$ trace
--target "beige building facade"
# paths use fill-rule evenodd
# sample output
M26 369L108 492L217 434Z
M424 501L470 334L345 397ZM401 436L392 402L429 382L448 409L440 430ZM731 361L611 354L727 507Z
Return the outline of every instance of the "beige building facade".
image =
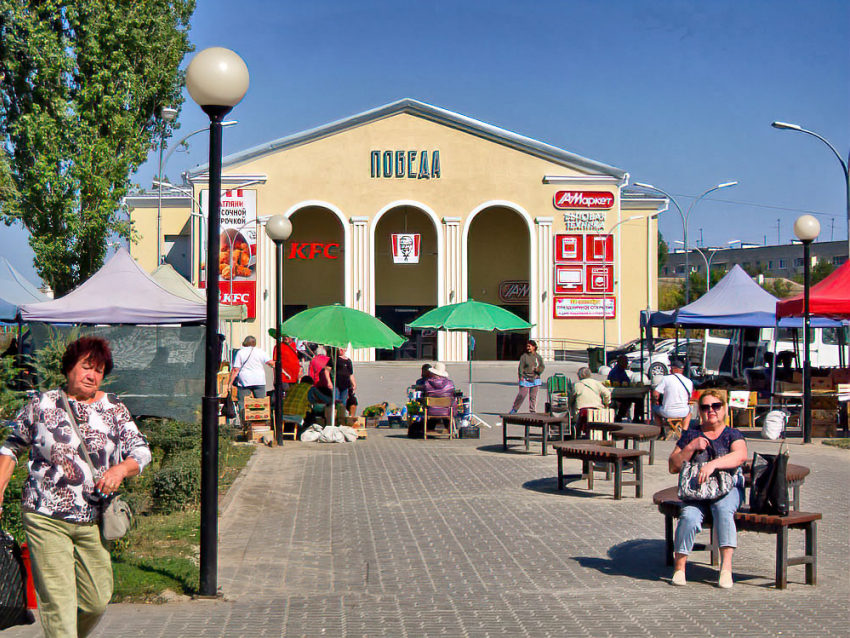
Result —
M234 343L253 333L269 349L268 328L273 327L277 296L274 245L265 235L263 221L279 213L291 219L294 232L284 247L283 299L286 317L311 306L339 303L374 315L410 339L403 348L392 353L366 350L354 353L358 361L392 358L463 361L469 357L469 334L407 332L405 326L430 308L472 299L503 306L535 325L530 332L545 359L604 342L610 347L639 336L639 311L656 307L657 215L666 209L666 200L629 188L627 172L440 108L407 99L223 158L224 205L234 205L231 228L222 242L222 300L250 303L250 319L227 330ZM187 173L185 185L167 189L160 206L157 192L127 199L140 240L130 251L148 271L164 259L197 284L204 280L206 166ZM517 359L529 334L513 335L475 332L475 360ZM157 256L157 216L162 229L162 255Z

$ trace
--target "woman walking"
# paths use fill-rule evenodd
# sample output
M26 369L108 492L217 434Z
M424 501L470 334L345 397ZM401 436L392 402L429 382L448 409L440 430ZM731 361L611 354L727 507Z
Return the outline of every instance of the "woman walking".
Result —
M519 390L509 414L515 414L519 409L528 395L530 412L536 412L537 395L541 384L541 375L545 368L542 357L537 352L537 343L533 340L528 340L526 344L526 352L521 356L518 367Z
M113 395L100 391L100 384L113 368L112 356L106 339L84 336L68 345L62 359L62 372L67 381L66 386L40 393L16 416L12 431L0 452L0 504L17 462L23 453L29 452L29 470L22 494L23 523L30 552L41 623L47 638L86 636L93 631L105 610L113 592L113 578L109 551L101 536L98 523L103 507L117 491L125 478L138 475L152 458L147 443L134 424L126 407ZM90 466L81 451L84 445L91 460ZM76 435L73 418L81 436Z

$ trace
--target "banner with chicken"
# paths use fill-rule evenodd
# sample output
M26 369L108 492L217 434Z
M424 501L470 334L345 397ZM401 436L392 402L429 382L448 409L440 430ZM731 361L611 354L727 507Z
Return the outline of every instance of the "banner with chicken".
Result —
M219 264L219 292L220 303L226 305L246 305L248 317L253 319L256 315L256 260L257 238L257 190L233 189L221 189ZM209 190L201 190L201 203L203 214L207 216Z

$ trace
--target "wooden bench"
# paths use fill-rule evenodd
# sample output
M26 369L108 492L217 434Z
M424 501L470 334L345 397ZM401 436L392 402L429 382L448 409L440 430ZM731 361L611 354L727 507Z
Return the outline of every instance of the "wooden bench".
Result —
M648 464L653 466L655 454L655 443L661 433L660 426L625 423L621 422L619 430L611 432L611 436L614 441L624 441L625 448L629 449L629 443L631 440L633 449L639 449L639 442L650 441L649 458Z
M806 568L806 584L817 585L817 521L822 519L822 513L792 511L785 517L749 513L745 507L735 513L735 523L738 531L750 531L758 533L776 534L776 589L783 589L787 588L787 570L789 566L804 564ZM678 487L671 487L653 494L653 502L665 517L665 553L667 566L673 566L674 539L673 519L678 518L681 508L684 504L678 497ZM788 538L790 529L802 529L805 533L805 554L799 557L788 557ZM710 513L703 522L703 528L711 526L712 542L710 548L712 565L718 565L717 551Z
M589 491L593 489L594 475L594 464L599 463L604 464L610 469L613 465L614 475L614 500L622 500L622 487L635 485L637 498L641 498L643 494L643 481L642 458L647 452L636 449L625 449L609 446L599 445L592 441L559 441L552 444L558 454L558 490L564 490L563 458L583 460L582 478L587 478ZM634 481L623 481L623 469L633 468L635 477Z

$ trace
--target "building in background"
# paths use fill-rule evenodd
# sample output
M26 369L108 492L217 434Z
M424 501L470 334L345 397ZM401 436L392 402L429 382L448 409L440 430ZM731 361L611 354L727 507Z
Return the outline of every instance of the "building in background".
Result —
M605 333L609 344L621 343L639 335L639 310L656 306L657 224L651 216L666 208L667 200L629 187L625 171L441 108L407 99L224 157L220 264L222 302L248 304L249 320L233 329L233 342L250 333L265 341L273 324L276 295L273 244L264 234L263 220L280 213L292 219L293 233L285 248L284 305L286 318L311 306L340 303L375 315L410 340L397 352L365 351L354 353L358 361L391 358L467 361L468 335L410 332L404 327L428 309L473 298L505 307L534 324L531 332L545 358L603 342L603 306L606 312ZM202 287L206 268L203 211L208 197L206 166L187 172L184 193L170 189L163 204L163 240L165 260ZM131 252L148 271L155 268L157 196L152 192L126 198L140 241ZM529 334L477 333L474 357L482 360L517 359Z
M802 276L804 263L802 245L795 241L789 244L770 246L763 246L745 243L738 247L714 249L710 247L701 249L706 256L716 253L711 259L711 268L713 272L726 273L736 264L752 274L762 274L766 277L779 277L790 279L798 275ZM812 266L822 261L827 261L836 267L842 265L847 259L847 241L831 241L829 242L816 242L811 244ZM678 250L669 252L667 262L662 268L660 276L684 278L685 268L685 250ZM688 259L691 271L705 275L705 259L695 250L691 250Z

